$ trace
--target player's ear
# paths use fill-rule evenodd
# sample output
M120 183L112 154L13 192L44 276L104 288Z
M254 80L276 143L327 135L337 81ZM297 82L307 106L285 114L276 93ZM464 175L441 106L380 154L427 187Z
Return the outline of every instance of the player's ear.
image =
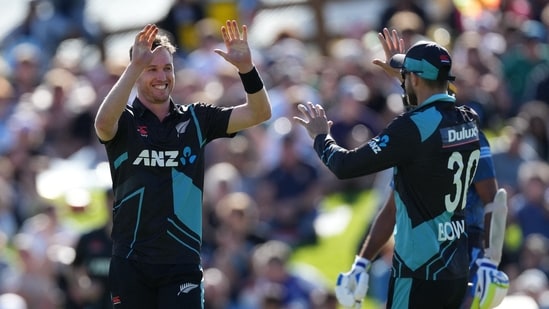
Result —
M419 76L412 72L409 75L408 73L407 79L409 79L412 85L417 86L417 83L420 82L421 78L419 78Z

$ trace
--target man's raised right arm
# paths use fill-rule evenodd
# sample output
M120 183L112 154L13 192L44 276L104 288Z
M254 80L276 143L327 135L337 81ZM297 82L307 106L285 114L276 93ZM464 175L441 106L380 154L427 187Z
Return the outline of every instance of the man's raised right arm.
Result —
M118 121L126 106L135 83L144 69L150 61L152 56L151 47L159 29L154 25L148 24L136 35L132 51L132 59L116 83L103 100L97 112L94 125L97 136L104 141L111 140L116 134L118 127Z
M97 136L103 141L111 140L116 134L118 127L118 121L127 104L131 92L136 80L140 73L130 64L122 74L120 78L109 92L102 102L96 115L94 125Z

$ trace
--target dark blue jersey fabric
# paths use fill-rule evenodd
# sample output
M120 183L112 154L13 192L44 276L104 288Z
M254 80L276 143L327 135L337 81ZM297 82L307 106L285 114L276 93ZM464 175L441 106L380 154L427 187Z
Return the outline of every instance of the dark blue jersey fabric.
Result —
M484 230L484 204L481 200L473 184L468 191L467 197L466 216L468 226L480 230ZM481 148L479 164L473 179L473 183L488 179L495 178L495 171L489 143L484 134L481 131L479 135L480 139L480 146Z

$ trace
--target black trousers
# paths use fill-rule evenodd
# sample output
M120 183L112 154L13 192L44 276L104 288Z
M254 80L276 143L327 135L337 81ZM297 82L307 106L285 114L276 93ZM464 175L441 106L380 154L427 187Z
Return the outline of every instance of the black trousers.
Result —
M192 267L188 265L174 264L149 264L114 256L111 260L109 276L111 285L111 297L114 309L173 309L177 308L194 309L203 309L204 295L202 280L203 276L200 266Z
M391 277L389 284L388 299L387 308L398 309L459 309L463 300L467 286L468 277L452 280L422 280L414 278L399 278Z

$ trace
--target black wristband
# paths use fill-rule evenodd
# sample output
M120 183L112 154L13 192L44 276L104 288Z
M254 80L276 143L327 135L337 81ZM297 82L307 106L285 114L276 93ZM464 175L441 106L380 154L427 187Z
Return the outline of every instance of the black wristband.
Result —
M261 90L264 86L261 78L254 65L251 71L243 74L239 73L240 78L244 87L245 91L249 94L255 93Z

